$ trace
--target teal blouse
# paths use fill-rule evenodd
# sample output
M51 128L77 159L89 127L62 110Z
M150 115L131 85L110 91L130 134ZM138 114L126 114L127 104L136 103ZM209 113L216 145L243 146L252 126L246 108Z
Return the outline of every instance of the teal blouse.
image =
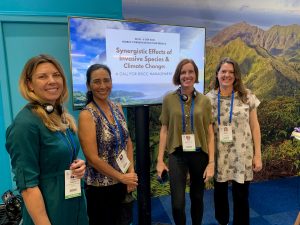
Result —
M68 169L71 163L72 150L64 138L62 133L50 131L43 123L41 119L33 112L28 104L20 111L13 122L8 128L6 132L6 148L11 158L12 170L14 174L14 179L20 192L28 188L38 186L43 196L47 213L52 225L61 225L65 224L78 225L83 225L88 224L88 220L86 210L86 204L83 189L81 197L77 197L69 199L65 199L64 176L64 171ZM33 225L33 222L25 206L22 209L23 225ZM76 144L76 157L80 147L76 133L70 132L72 136L73 140Z

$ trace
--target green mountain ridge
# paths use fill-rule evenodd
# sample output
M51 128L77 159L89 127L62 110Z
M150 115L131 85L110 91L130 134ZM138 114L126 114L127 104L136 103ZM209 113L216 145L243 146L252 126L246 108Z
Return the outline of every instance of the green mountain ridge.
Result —
M267 49L264 48L257 45L248 45L242 38L238 37L236 39L228 41L227 44L215 46L207 46L206 53L205 82L208 88L211 78L215 76L215 68L221 58L228 56L236 60L240 65L242 74L242 78L247 88L251 89L261 100L274 98L278 96L293 96L295 92L299 92L300 86L300 74L295 66L296 64L291 65L290 63L286 62L284 58L280 57L275 57L270 54Z
M293 62L300 62L300 25L296 24L291 25L287 26L283 26L275 25L266 31L262 29L244 22L241 22L227 27L221 31L216 35L207 41L207 46L223 46L236 38L240 38L246 43L250 46L259 46L266 49L271 55L276 56L280 56L284 57L286 61Z

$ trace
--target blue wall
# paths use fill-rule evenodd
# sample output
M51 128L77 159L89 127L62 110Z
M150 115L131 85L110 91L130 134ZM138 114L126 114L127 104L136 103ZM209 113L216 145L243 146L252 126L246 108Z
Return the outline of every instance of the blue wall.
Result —
M25 16L23 15L30 15L53 16L85 16L115 18L119 19L122 15L122 0L64 0L2 0L0 2L0 13Z
M4 128L3 130L4 124L3 110L3 106L0 102L0 138L0 163L1 172L0 185L0 193L2 196L2 193L6 190L10 189L12 186L12 182L10 178L11 174L9 157L5 150L5 146L4 148L5 143L4 138L3 138L5 134L4 133ZM0 87L0 99L2 99L1 88L1 84Z
M68 21L67 16L81 16L122 19L122 0L112 0L108 1L100 0L87 0L83 1L75 0L71 1L63 0L43 0L45 1L31 0L24 1L16 0L1 0L0 3L0 86L0 172L0 195L8 189L15 188L12 178L9 157L5 149L5 131L21 108L25 103L18 90L18 79L25 62L32 56L42 53L50 54L57 58L62 64L68 77L68 85L71 89L71 80L68 35ZM68 110L77 118L78 112L73 111L71 105L71 101L68 102Z

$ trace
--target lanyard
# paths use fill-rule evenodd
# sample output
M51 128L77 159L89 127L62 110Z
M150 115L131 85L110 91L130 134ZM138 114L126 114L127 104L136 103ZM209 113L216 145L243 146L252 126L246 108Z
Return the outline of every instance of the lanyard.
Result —
M72 135L69 128L66 131L66 133L58 132L59 136L65 143L68 147L71 153L70 162L71 163L75 160L76 156L76 151L77 147Z
M116 141L116 145L115 149L117 156L118 154L118 147L119 147L118 143L118 138L116 130L111 124L107 118L104 112L97 103L93 100L93 103L97 108L101 114L105 119L108 123L109 128L111 129L114 135L114 137ZM109 106L110 110L117 125L117 127L119 131L121 142L121 148L124 149L125 147L125 143L121 127L119 123L111 106L109 103L110 102L107 102Z
M229 120L229 124L231 124L232 120L233 107L234 97L234 91L232 90L231 98L230 111ZM220 107L221 109L220 102L220 89L218 92L218 125L220 125Z
M191 128L193 134L194 132L194 97L192 97L192 101L190 111L190 116ZM183 101L180 97L181 108L182 114L182 126L183 134L185 134L186 130L185 128L186 124L185 118L184 105Z

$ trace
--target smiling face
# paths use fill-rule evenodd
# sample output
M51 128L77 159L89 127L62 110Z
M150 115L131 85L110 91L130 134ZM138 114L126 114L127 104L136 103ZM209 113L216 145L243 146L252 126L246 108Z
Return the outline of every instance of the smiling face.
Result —
M95 100L97 99L102 101L107 99L109 96L111 92L112 88L112 81L110 76L108 72L104 69L100 68L100 69L95 70L91 73L91 77L90 82L88 85L88 89L93 93L93 97Z
M180 82L182 89L188 89L193 88L193 86L196 81L196 75L194 67L192 63L188 63L184 65L183 64L180 74Z
M230 63L225 63L223 64L222 64L217 74L217 78L220 86L222 89L231 88L233 88L233 86L235 79L235 73L233 65Z
M56 67L51 63L46 62L38 65L32 75L30 79L27 81L28 89L34 93L42 102L43 103L49 103L55 106L55 102L59 99L62 94L63 90L63 79L62 75Z

